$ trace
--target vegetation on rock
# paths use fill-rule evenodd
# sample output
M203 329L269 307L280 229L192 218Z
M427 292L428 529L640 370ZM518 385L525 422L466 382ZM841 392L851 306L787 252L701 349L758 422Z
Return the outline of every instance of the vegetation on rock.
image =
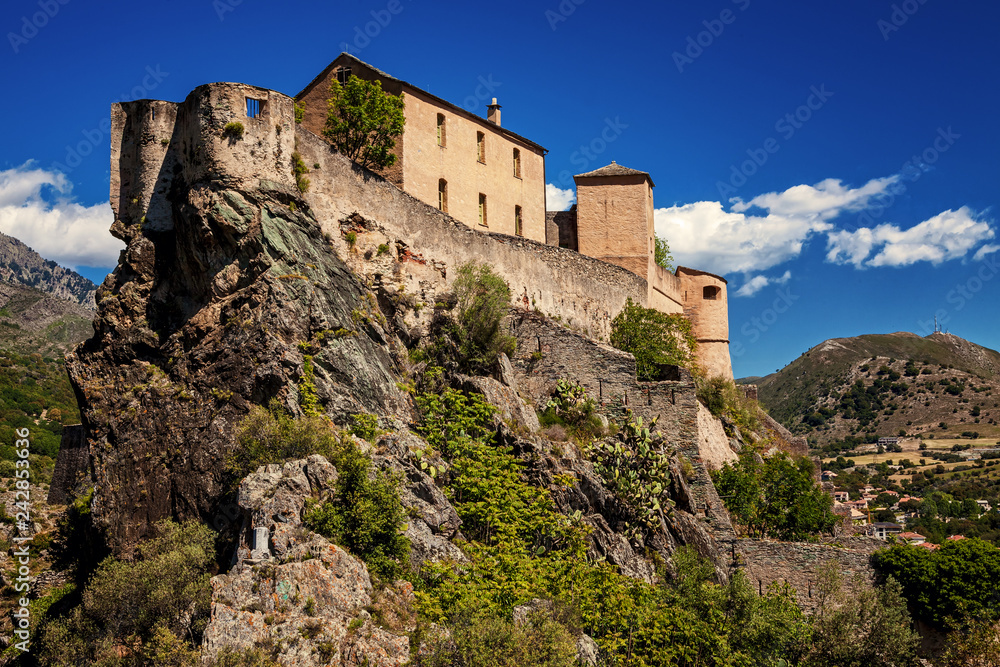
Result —
M761 407L757 401L747 397L731 380L718 376L709 378L697 378L697 395L699 399L713 415L721 419L728 431L738 430L745 440L751 441L761 433ZM734 431L731 435L737 435Z
M373 471L371 458L361 452L353 442L344 438L330 459L338 473L334 497L319 503L308 504L303 521L309 528L346 548L366 563L373 575L386 582L392 582L401 575L409 553L409 540L401 534L405 526L406 513L399 496L400 479L384 471Z
M469 263L458 268L457 275L453 286L457 299L454 334L457 340L463 367L470 370L481 370L492 367L500 353L512 354L517 341L503 330L502 321L510 306L510 288L504 280L485 264Z
M157 536L138 545L134 559L128 562L110 557L103 561L82 590L79 603L62 616L56 614L57 604L52 604L43 616L35 618L37 643L34 647L42 664L128 666L194 664L201 633L207 623L211 596L208 573L215 562L214 535L206 526L193 522L181 524L165 521L158 524Z
M671 272L675 271L674 263L674 259L671 253L668 241L664 238L659 236L655 236L654 259L655 263L664 269Z

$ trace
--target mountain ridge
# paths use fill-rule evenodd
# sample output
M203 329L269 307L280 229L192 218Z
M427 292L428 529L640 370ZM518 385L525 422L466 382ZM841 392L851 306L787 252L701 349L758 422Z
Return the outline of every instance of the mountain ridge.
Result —
M0 281L33 288L80 305L92 311L96 308L95 297L97 287L93 282L72 270L61 266L52 260L47 260L18 239L0 232Z
M913 435L935 431L993 431L999 411L994 414L992 396L1000 393L1000 353L949 333L937 332L924 337L908 332L899 332L828 339L814 346L777 372L760 379L757 384L760 400L777 420L796 433L809 435L814 444L827 442L850 435L895 436L903 432Z

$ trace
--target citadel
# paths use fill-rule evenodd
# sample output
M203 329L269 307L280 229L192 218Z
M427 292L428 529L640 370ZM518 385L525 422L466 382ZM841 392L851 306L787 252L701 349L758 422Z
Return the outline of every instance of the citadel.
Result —
M494 100L484 118L342 53L293 99L278 92L241 84L211 84L197 88L183 105L155 100L112 107L112 164L123 168L113 169L112 206L146 219L152 229L171 225L163 193L175 161L169 146L188 152L207 149L203 141L188 134L201 105L212 105L220 123L239 122L246 128L243 140L235 143L216 138L243 175L282 182L291 170L287 162L296 151L308 166L328 163L330 150L321 137L331 85L353 76L379 81L386 92L404 97L405 128L394 149L397 161L380 175L390 184L427 206L414 208L405 236L397 226L393 240L406 243L411 254L428 256L453 267L470 260L484 261L507 280L519 305L534 307L600 339L608 339L611 321L629 299L644 306L689 317L698 345L698 360L708 374L733 378L729 349L727 286L725 278L685 266L669 272L655 263L653 181L649 173L614 164L574 176L577 204L568 212L546 210L544 147L501 126L501 106ZM327 233L339 232L335 222L351 212L399 226L401 216L385 216L371 197L349 197L348 201L370 201L374 210L335 211L344 202L345 180L333 178L333 170L320 168L310 172L311 190L306 194L316 212L332 209L318 216ZM479 233L478 238L446 232L441 215ZM134 192L141 183L141 195L119 203L121 191ZM295 106L305 107L297 124ZM139 174L120 176L141 167Z

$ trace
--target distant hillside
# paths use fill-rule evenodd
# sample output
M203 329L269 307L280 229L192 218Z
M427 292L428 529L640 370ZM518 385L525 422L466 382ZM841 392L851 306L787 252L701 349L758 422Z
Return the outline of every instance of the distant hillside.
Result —
M936 437L977 431L985 437L1000 434L1000 408L1000 354L950 334L938 333L923 338L911 333L899 333L828 340L814 347L780 371L759 380L759 398L773 416L795 433L809 435L810 441L821 445L849 436L884 436L932 434Z
M0 233L0 281L35 288L47 293L73 302L91 310L95 309L95 284L77 273L41 256L16 238Z
M33 288L0 282L0 350L8 350L24 355L36 353L46 357L60 357L72 347L86 339L93 333L92 322L94 312L76 303L59 298Z

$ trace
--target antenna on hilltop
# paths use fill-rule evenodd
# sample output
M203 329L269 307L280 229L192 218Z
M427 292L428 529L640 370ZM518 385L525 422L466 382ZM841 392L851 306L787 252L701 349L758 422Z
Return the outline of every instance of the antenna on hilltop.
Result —
M937 321L937 317L935 314L934 320L935 324L934 325L934 333L939 333L941 332L941 328Z

